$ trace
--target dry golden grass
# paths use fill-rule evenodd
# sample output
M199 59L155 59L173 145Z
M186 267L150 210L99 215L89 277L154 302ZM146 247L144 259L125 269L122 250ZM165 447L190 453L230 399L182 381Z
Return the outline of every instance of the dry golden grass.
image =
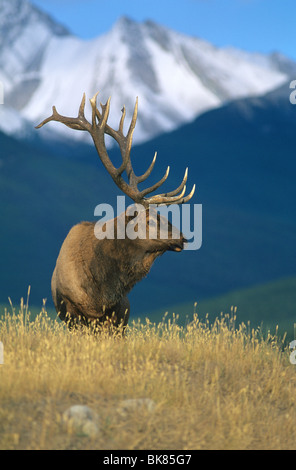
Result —
M226 317L218 319L214 325L201 324L197 317L185 328L178 327L174 322L156 325L138 322L130 325L126 339L115 338L105 335L97 337L81 331L68 332L60 322L50 319L44 309L34 322L29 322L27 306L21 305L20 314L5 313L0 320L0 340L4 343L5 364L0 366L0 449L187 449L296 449L296 367L289 362L289 350L283 350L281 343L271 336L263 340L259 330L251 331L243 324L234 329L234 320ZM61 420L62 413L73 404L89 405L100 417L100 434L94 438L65 432ZM138 411L122 418L117 409L119 401L131 398L151 398L157 405L152 413Z

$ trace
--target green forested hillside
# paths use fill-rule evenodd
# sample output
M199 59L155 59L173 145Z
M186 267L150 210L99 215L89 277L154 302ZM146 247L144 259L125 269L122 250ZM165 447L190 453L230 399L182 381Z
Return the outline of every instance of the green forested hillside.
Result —
M192 301L170 306L166 311L159 309L150 313L147 311L147 317L152 321L158 322L165 314L172 319L174 315L178 317L178 323L183 325L192 320L194 313L197 313L198 317L203 320L208 316L210 323L222 314L234 315L234 310L236 309L237 324L250 322L252 327L262 326L264 331L270 329L273 333L278 325L280 334L287 332L289 339L294 339L294 322L296 325L296 277L294 277L244 289L233 291L220 296L199 302Z

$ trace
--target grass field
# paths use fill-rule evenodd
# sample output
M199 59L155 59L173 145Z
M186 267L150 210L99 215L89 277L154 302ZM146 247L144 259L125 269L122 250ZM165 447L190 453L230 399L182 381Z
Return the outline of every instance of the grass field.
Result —
M275 336L263 337L259 329L253 329L243 324L235 326L235 312L214 322L201 323L196 315L191 324L181 327L170 321L157 324L139 321L131 323L125 339L107 335L94 336L84 331L68 332L60 322L49 317L44 309L30 322L28 306L22 303L19 311L3 312L0 323L0 339L4 345L4 364L0 366L0 449L187 449L296 449L296 370L289 360L289 350L284 348L282 340ZM77 404L90 406L99 416L99 433L93 437L65 429L61 418L66 409ZM120 401L134 398L148 398L156 403L154 411L139 409L123 417L118 411Z

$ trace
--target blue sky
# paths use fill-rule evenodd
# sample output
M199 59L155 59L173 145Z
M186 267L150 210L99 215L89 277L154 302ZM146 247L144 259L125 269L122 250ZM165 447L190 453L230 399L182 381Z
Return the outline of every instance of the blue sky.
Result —
M246 50L267 53L277 50L296 60L296 0L31 0L31 2L49 13L65 25L74 33L80 37L87 39L95 37L109 30L113 24L120 16L125 15L139 21L151 19L178 31L203 38L218 46L232 46Z

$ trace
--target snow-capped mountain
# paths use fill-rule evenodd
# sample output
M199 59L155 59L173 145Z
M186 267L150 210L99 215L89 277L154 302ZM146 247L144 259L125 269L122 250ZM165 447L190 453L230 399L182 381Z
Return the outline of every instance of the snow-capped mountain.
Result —
M61 114L76 116L83 92L90 98L100 89L99 99L103 102L112 95L109 124L117 127L122 106L126 105L128 119L132 112L136 96L139 96L139 115L134 140L140 142L192 120L199 114L235 98L261 94L276 88L287 80L292 70L296 70L296 64L280 55L254 54L228 48L218 48L203 40L181 34L150 21L139 23L125 17L120 19L108 33L87 41L74 36L48 16L25 0L0 0L0 79L4 86L4 105L0 106L0 128L7 133L22 135L50 114L54 104ZM52 132L71 138L85 138L84 133L76 133L57 123L52 123L38 132L45 137Z

